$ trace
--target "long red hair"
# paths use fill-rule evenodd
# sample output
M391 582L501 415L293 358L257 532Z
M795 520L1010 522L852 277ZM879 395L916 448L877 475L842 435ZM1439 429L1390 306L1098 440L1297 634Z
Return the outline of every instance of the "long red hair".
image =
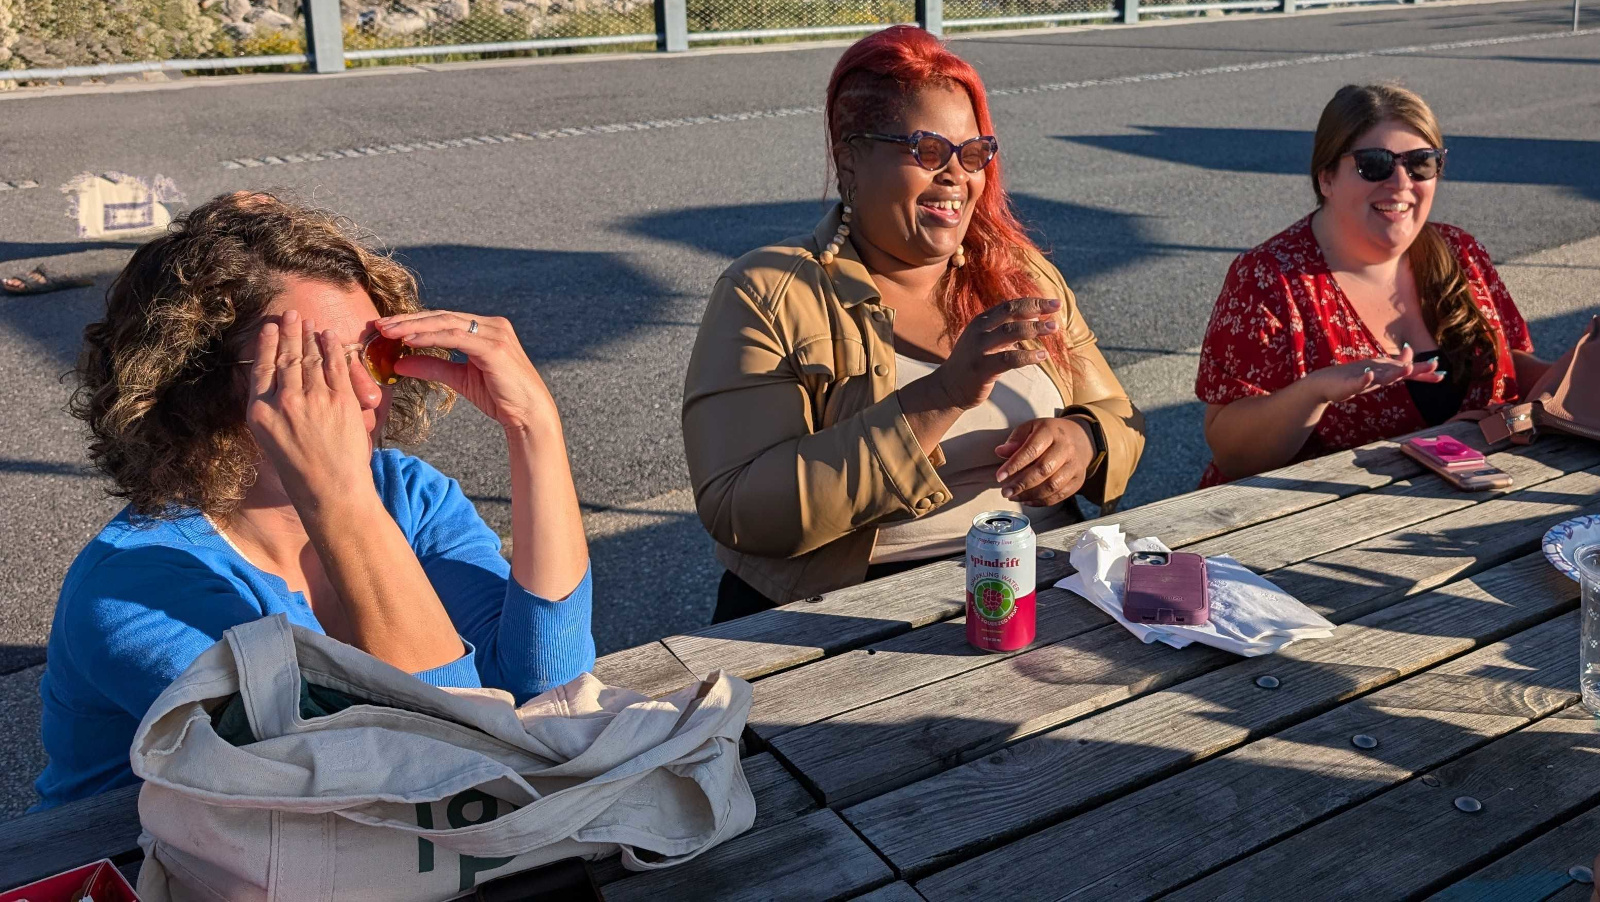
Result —
M975 69L929 32L914 26L895 26L863 38L846 50L835 66L827 88L825 115L831 171L834 152L844 135L864 131L881 131L917 91L929 87L959 86L969 97L980 134L995 134L983 82ZM979 314L1002 301L1044 294L1028 270L1027 254L1040 253L1014 214L1003 184L1001 159L998 155L985 169L985 187L975 205L963 243L966 265L950 268L937 297L949 336L956 336ZM1046 338L1045 345L1060 366L1068 362L1062 330Z

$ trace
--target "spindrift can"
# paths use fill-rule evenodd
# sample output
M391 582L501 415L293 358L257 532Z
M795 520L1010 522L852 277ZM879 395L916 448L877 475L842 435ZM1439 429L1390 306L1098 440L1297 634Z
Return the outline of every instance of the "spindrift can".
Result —
M993 511L976 516L967 537L966 635L970 644L985 651L1010 651L1025 647L1035 639L1035 536L1028 519L1020 513Z

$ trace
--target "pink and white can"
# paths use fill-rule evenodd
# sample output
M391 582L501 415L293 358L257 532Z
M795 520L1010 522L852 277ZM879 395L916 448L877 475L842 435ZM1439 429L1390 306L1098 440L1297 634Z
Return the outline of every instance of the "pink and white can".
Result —
M1034 641L1036 630L1036 578L1035 535L1026 516L1016 512L993 511L981 514L975 518L967 537L966 558L966 635L970 644L982 650L997 652L1021 649Z

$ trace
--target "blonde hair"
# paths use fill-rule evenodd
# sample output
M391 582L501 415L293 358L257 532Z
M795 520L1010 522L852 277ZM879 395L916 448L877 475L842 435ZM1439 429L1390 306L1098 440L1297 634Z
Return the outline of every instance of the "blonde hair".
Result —
M1499 334L1472 296L1464 267L1436 227L1426 222L1407 252L1427 326L1434 337L1452 381L1461 386L1494 373L1500 350ZM1319 208L1325 201L1319 177L1333 172L1360 136L1385 121L1397 121L1416 131L1435 148L1443 148L1444 140L1437 118L1420 95L1397 85L1347 85L1338 91L1323 110L1316 129L1311 160L1311 183Z

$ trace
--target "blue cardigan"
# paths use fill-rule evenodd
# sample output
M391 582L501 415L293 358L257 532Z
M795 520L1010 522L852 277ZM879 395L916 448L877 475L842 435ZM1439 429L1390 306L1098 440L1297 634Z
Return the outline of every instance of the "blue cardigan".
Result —
M54 616L42 684L42 739L50 760L35 785L43 809L137 782L131 770L129 752L135 730L153 701L192 661L235 625L283 612L296 625L325 632L302 593L290 592L284 580L250 565L197 510L162 519L136 518L125 509L79 554L65 577ZM415 675L432 685L454 687L492 686L510 691L519 702L591 669L596 655L590 629L592 585L590 572L564 601L552 602L522 589L512 578L497 535L484 523L457 483L423 461L392 449L374 453L371 468L383 503L405 534L467 648L462 659Z

